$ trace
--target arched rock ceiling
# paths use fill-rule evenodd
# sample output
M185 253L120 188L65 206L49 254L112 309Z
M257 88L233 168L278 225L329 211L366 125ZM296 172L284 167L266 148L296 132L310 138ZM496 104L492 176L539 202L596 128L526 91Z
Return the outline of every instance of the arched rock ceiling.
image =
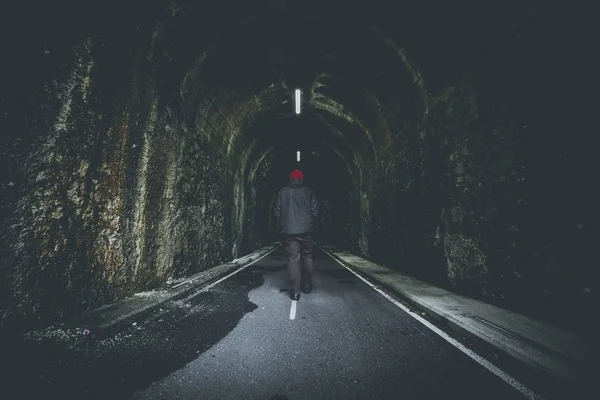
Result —
M430 96L422 74L405 49L418 50L418 62L427 63L425 70L451 71L465 53L458 48L468 48L473 35L468 35L469 27L483 28L485 18L473 19L464 11L497 13L497 8L468 3L451 6L431 1L415 4L393 5L383 2L364 7L334 1L314 2L263 1L251 4L232 0L211 6L174 1L167 7L165 20L157 24L152 42L155 54L164 53L169 62L163 62L162 74L175 76L162 79L175 85L184 111L191 120L217 114L228 120L234 115L239 124L233 124L225 141L229 148L246 153L244 159L259 157L275 143L286 146L285 136L261 131L251 126L279 117L281 125L297 123L293 114L293 90L299 87L303 92L303 125L318 132L322 140L335 147L349 160L377 160L379 151L388 147L398 137L415 129L429 108ZM449 32L447 37L430 38L432 27ZM485 36L480 28L479 41ZM449 58L453 51L457 57Z
M310 17L289 21L273 16L266 15L247 19L221 36L199 55L183 80L181 91L186 110L201 114L199 108L207 105L201 101L208 95L215 97L222 114L243 112L245 126L274 118L282 120L304 118L305 135L310 136L310 130L317 130L322 140L337 148L349 159L377 159L380 146L399 132L391 132L390 125L406 125L408 120L420 120L427 107L428 101L422 78L404 50L399 45L384 37L373 26L326 17ZM289 135L270 134L260 134L259 146L252 146L255 151L263 152L274 142L285 140ZM303 95L303 114L300 118L293 113L293 93L295 88L301 88ZM256 133L258 129L247 129L242 132L232 131L231 142L242 142L246 148L255 138L243 137L244 132Z

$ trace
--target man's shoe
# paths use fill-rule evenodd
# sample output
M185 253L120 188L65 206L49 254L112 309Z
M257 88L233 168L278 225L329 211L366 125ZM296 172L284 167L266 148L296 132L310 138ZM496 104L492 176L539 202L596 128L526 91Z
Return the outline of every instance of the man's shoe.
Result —
M302 291L305 293L310 293L312 289L312 285L310 284L305 284L304 286L303 284Z
M300 296L300 293L293 293L291 296L292 300L296 300L295 301L299 300Z

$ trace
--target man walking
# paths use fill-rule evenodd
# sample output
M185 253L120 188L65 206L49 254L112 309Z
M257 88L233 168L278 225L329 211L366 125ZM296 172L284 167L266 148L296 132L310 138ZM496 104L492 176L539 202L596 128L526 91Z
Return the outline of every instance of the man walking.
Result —
M274 211L277 223L278 232L283 235L283 241L288 259L288 269L292 301L300 298L300 288L305 293L309 293L312 288L312 281L314 270L312 257L313 243L312 239L313 223L319 213L319 206L313 191L308 187L304 186L304 177L302 171L295 169L290 176L290 182L278 192ZM300 257L304 267L304 276L302 276L300 265Z

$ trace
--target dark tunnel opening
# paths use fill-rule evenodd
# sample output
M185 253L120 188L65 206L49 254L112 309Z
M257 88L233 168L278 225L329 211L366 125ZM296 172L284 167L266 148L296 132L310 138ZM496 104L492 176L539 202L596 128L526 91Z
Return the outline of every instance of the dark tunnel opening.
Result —
M264 182L256 193L256 201L260 203L255 220L260 224L257 228L260 233L254 237L275 241L279 240L273 218L274 200L279 189L287 183L291 171L298 168L304 172L306 184L314 190L321 204L319 217L316 221L314 236L315 240L350 248L352 241L348 217L348 210L352 210L353 186L351 169L347 161L334 146L335 138L331 138L331 128L323 124L322 119L308 109L299 115L288 115L282 114L261 116L248 130L247 137L260 137L268 151L256 169L260 178L253 178L259 182ZM260 242L247 240L246 252L256 248ZM355 209L350 215L357 215L359 209Z
M238 2L232 0L213 4L189 1L117 2L40 4L34 11L16 3L5 9L2 38L8 42L2 56L1 132L2 212L1 327L22 330L81 313L233 259L276 239L272 221L273 198L295 167L302 169L322 204L315 239L348 249L373 261L476 298L579 330L591 330L598 287L593 245L596 241L595 149L592 144L592 65L585 50L590 27L583 12L570 18L551 6L511 1L489 6L467 1L452 5L431 1L397 5L379 0L369 6L343 2ZM293 91L302 89L302 113L295 116Z

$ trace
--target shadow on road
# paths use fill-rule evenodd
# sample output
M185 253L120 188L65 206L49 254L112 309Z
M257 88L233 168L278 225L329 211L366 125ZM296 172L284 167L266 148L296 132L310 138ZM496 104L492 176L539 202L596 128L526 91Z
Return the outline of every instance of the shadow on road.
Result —
M245 314L254 310L257 306L248 300L248 292L264 283L262 274L242 271L207 292L202 293L186 302L174 302L145 319L121 331L98 335L93 332L84 336L81 331L49 330L32 334L29 338L7 339L0 344L1 366L6 383L1 390L5 393L14 393L16 398L107 399L125 399L135 392L181 368L217 343L234 329Z

